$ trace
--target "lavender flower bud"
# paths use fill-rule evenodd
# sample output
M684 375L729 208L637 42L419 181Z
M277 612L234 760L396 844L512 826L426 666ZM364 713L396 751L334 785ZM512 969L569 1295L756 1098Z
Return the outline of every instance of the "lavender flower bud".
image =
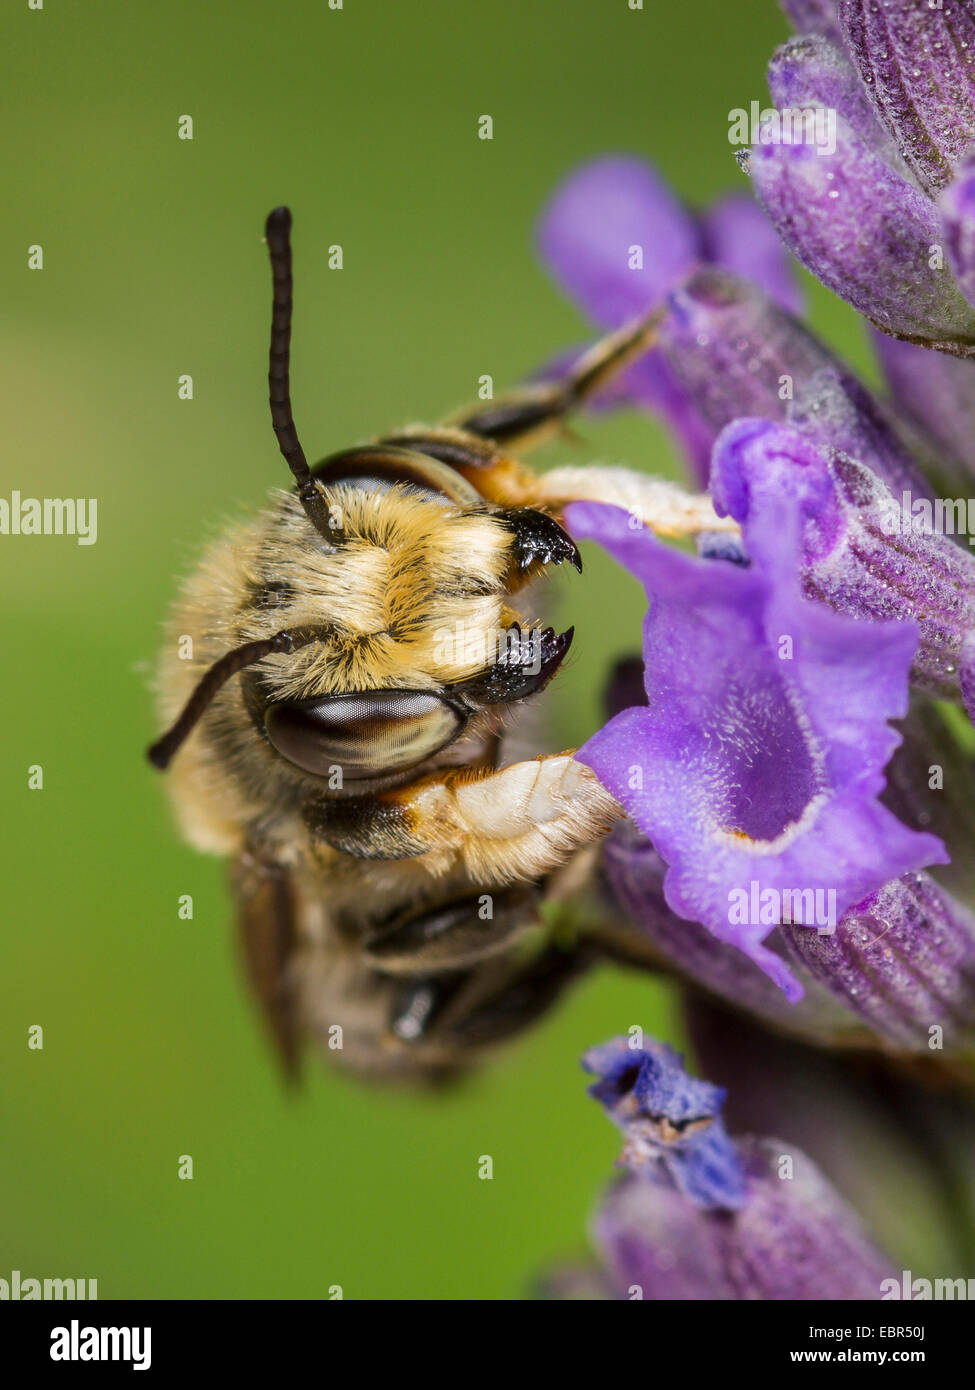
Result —
M844 915L833 934L823 935L799 926L784 925L781 929L784 942L804 971L844 1002L867 1023L873 1033L893 1047L909 1052L954 1051L971 1046L975 1032L975 918L926 874L918 871L895 879Z
M687 1075L677 1054L658 1042L617 1040L589 1051L583 1064L600 1078L589 1093L601 1101L628 1138L623 1158L632 1172L612 1189L595 1221L595 1236L617 1297L651 1299L747 1299L880 1298L880 1281L891 1273L889 1262L870 1242L854 1214L801 1151L774 1140L729 1140L720 1117L725 1091Z
M965 2L932 6L911 0L840 0L839 13L844 38L879 120L890 133L922 187L934 193L950 181L954 165L975 141L975 15Z
M782 418L797 384L809 380L817 371L837 365L829 352L800 324L757 287L722 270L704 266L689 277L668 297L669 313L660 328L660 346L667 363L704 420L715 433L741 414L761 415L769 419Z
M781 0L782 8L797 32L801 34L817 33L842 42L837 11L837 0Z
M872 1244L853 1210L833 1190L809 1158L790 1145L771 1139L744 1139L738 1145L747 1181L747 1197L741 1210L732 1215L699 1209L665 1184L630 1176L612 1190L596 1219L593 1234L619 1298L677 1300L827 1300L880 1299L882 1280L895 1274L891 1261Z

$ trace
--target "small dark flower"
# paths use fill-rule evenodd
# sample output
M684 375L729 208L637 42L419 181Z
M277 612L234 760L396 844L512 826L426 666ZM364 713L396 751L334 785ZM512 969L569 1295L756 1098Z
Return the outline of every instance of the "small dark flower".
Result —
M694 1204L705 1209L737 1210L744 1202L744 1178L741 1165L720 1117L725 1094L723 1090L687 1075L682 1058L666 1045L620 1038L589 1051L583 1059L583 1068L600 1079L588 1089L591 1096L600 1101L626 1138L621 1163L640 1173L659 1167L678 1190Z
M891 1264L869 1240L854 1213L801 1151L777 1140L729 1139L720 1117L725 1091L687 1075L678 1056L660 1043L617 1040L589 1052L583 1064L601 1078L589 1092L604 1104L627 1138L624 1160L632 1171L610 1190L597 1216L593 1233L604 1264L603 1280L574 1278L549 1285L552 1296L606 1296L625 1299L879 1299L881 1280L893 1274Z

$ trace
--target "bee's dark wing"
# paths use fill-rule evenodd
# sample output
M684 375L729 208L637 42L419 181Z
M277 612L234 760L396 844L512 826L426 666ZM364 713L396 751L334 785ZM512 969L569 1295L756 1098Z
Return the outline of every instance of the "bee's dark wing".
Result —
M261 857L259 850L249 849L239 856L233 864L231 879L238 910L238 935L245 971L263 1014L286 1079L292 1083L299 1078L299 1043L296 1006L289 971L294 945L295 893L289 870L284 866Z

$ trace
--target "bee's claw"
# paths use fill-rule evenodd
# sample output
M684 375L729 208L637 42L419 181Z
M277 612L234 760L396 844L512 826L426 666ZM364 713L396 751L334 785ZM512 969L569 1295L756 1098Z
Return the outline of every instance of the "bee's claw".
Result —
M557 671L570 647L574 636L574 627L570 627L558 635L552 628L547 628L542 635L540 682L536 689L542 689Z
M582 559L576 543L555 518L549 514L533 508L519 508L503 511L498 514L513 533L512 553L517 571L523 573L536 563L541 565L558 564L568 561L578 572L582 573Z
M448 688L455 697L482 707L523 699L542 690L556 673L570 647L575 632L572 627L558 634L550 627L543 630L521 627L516 623L507 629L507 644L495 662L476 676Z

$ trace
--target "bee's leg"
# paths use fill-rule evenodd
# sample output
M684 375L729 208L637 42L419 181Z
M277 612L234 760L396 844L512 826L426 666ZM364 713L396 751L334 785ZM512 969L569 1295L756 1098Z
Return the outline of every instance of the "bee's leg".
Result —
M460 412L447 423L503 448L522 453L554 433L569 414L579 408L653 345L662 310L658 309L602 338L583 354L560 381L526 386L505 394L496 400Z
M455 1004L463 1007L448 1008L443 1015L443 1025L460 1044L477 1047L501 1041L523 1030L549 1010L566 988L583 975L596 961L595 953L580 949L564 950L552 944L526 965L507 961L507 972L498 974L477 989L477 998L470 1001L459 998Z
M510 949L514 942L539 923L540 890L534 885L519 885L505 889L488 888L465 898L447 902L417 913L400 916L371 933L363 943L363 955L370 965L385 974L413 976L460 970Z
M286 1079L291 1082L297 1079L299 1063L297 1013L289 972L295 941L293 887L288 868L263 858L256 847L248 847L233 865L232 882L238 909L238 933L245 969L271 1035Z
M562 380L552 383L539 383L518 388L494 400L461 410L437 430L420 427L383 439L381 443L402 445L423 451L465 471L489 468L499 463L507 451L522 452L556 432L566 418L651 347L662 312L658 309L599 340L578 359Z
M739 531L732 519L718 517L707 494L690 494L676 484L621 467L559 467L539 476L511 457L554 432L570 414L651 346L660 314L656 312L606 337L584 354L561 383L528 386L493 401L464 411L439 430L420 427L389 436L381 442L415 449L454 467L486 500L514 511L531 508L558 516L570 502L583 500L607 503L629 511L635 522L664 535L684 536L706 531Z
M369 797L312 802L304 810L305 821L313 836L356 858L395 859L424 856L432 873L442 872L459 863L475 882L502 884L535 880L567 860L576 850L601 838L624 812L587 767L575 761L569 752L512 764L495 772L485 768L448 769L406 787Z
M739 525L730 517L719 517L708 494L689 493L675 483L622 467L612 466L573 466L558 467L534 479L530 488L522 494L526 506L547 509L559 516L570 502L588 501L608 504L628 512L635 530L645 527L661 535L684 537L706 532L740 533Z
M402 1043L441 1050L446 1058L457 1058L459 1049L478 1048L502 1041L526 1028L549 1009L565 989L594 964L597 958L593 952L550 945L528 962L507 956L461 975L421 978L406 982L393 996L388 1025L391 1035Z

